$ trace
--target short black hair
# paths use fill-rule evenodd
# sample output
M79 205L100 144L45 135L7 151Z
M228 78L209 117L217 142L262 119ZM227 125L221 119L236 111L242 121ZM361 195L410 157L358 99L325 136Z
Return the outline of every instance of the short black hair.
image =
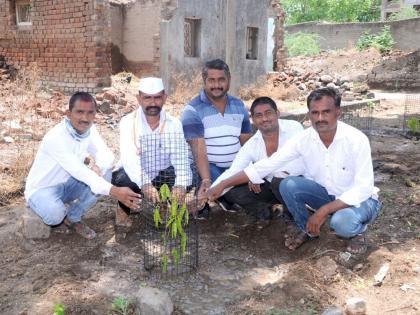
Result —
M76 102L79 100L86 102L90 102L93 104L94 104L96 110L97 104L95 98L90 94L86 92L82 92L80 91L75 93L70 97L69 104L69 111L72 111Z
M327 87L323 88L320 88L313 91L308 95L307 100L307 104L308 110L310 107L310 102L315 101L319 100L325 96L326 96L330 97L334 99L335 106L339 108L341 104L341 97L340 93L334 88Z
M228 78L230 78L230 72L229 67L223 60L219 59L215 59L213 60L207 61L202 69L202 77L204 81L207 79L208 75L208 71L209 69L224 70L225 73Z
M277 112L277 106L274 100L269 97L265 97L265 96L263 97L259 97L254 100L250 108L251 115L255 114L254 113L255 108L259 105L263 104L267 104L268 105Z

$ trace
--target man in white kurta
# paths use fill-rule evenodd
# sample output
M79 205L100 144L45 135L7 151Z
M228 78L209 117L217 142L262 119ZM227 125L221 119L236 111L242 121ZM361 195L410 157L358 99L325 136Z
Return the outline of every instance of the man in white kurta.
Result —
M290 120L278 119L279 113L276 103L270 97L260 97L255 99L250 108L251 117L254 125L258 130L241 148L229 168L217 178L213 185L214 186L238 172L243 170L251 164L271 156L275 151L280 150L286 144L288 140L303 131L302 125L298 121ZM255 218L264 220L272 218L272 207L274 204L283 203L279 190L280 180L288 175L301 175L302 169L302 164L299 158L285 166L267 175L262 183L256 184L250 183L237 186L225 192L224 197L229 203L239 205ZM284 215L288 216L287 209L284 205Z
M112 182L118 186L128 186L136 192L143 194L146 200L155 203L159 201L159 194L158 190L164 183L172 188L172 193L180 200L184 197L187 187L191 185L192 179L192 173L189 165L188 154L188 147L184 137L182 125L178 119L165 112L162 108L166 100L166 96L162 80L154 77L140 79L138 99L139 105L138 109L122 118L120 124L120 168L113 173ZM120 203L116 211L116 225L129 227L133 224L129 216L131 208Z
M69 107L66 117L58 124L48 131L41 143L33 164L28 175L25 190L25 197L29 205L42 219L46 225L57 225L63 222L81 235L90 239L95 237L95 232L80 220L86 211L96 203L98 195L112 195L122 202L134 207L138 202L140 196L133 192L129 188L115 187L104 178L105 174L110 173L114 160L114 156L102 139L93 123L96 112L96 102L90 94L83 92L77 92L69 99Z
M210 199L216 199L226 187L249 181L260 184L265 176L289 162L297 158L301 158L304 166L304 177L290 176L283 180L280 186L280 192L295 222L294 229L285 235L285 246L292 250L296 249L309 238L320 235L321 226L330 217L330 226L337 235L348 240L347 251L357 254L366 252L367 248L365 233L369 224L375 220L381 208L381 203L378 198L378 190L374 185L374 177L369 140L360 130L337 120L341 114L341 97L333 88L322 88L311 92L307 99L308 113L312 126L289 141L285 146L270 157L249 166L243 171L223 181L208 193Z

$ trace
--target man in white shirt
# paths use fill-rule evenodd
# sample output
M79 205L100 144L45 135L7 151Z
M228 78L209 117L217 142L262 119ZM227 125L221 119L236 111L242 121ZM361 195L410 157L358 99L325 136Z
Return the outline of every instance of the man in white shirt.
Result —
M158 189L165 183L172 188L172 195L177 196L178 200L182 200L185 196L186 190L192 183L192 173L189 165L187 144L185 140L181 122L176 118L165 112L162 108L166 100L166 95L162 79L153 77L147 77L140 80L137 98L139 105L138 109L122 118L120 124L120 168L112 174L112 183L118 186L128 186L135 192L143 194L146 200L155 203L159 201L159 194ZM116 212L116 225L129 227L133 224L129 216L131 208L120 202Z
M104 177L107 172L109 173L113 165L114 157L110 150L103 141L93 123L96 112L96 101L90 94L83 92L77 92L69 99L69 108L63 121L56 125L46 134L41 143L33 164L27 178L25 190L25 197L29 205L42 219L48 225L57 225L63 222L69 227L85 238L91 239L95 237L95 232L80 220L86 211L96 203L98 194L113 196L123 203L133 207L138 207L140 195L125 187L116 187L110 184Z
M321 226L331 214L330 226L338 236L349 239L347 250L352 253L364 253L367 249L364 233L368 225L374 221L381 207L377 194L379 190L374 185L374 179L369 140L362 132L338 120L341 114L340 104L342 99L333 88L323 88L311 92L307 99L308 113L313 126L289 141L282 149L266 159L249 166L243 171L223 181L207 194L210 199L216 199L225 188L245 182L261 183L264 176L283 166L288 162L300 157L304 165L304 177L290 176L283 180L280 186L280 192L284 201L293 217L296 225L285 234L285 246L292 250L296 249L310 237L319 235Z
M278 119L279 113L276 103L269 97L260 97L255 99L250 108L251 117L254 125L258 130L240 149L232 163L229 169L222 173L217 179L212 186L215 186L224 180L244 169L249 165L270 156L275 152L283 147L287 141L297 134L303 131L303 127L299 122L291 120ZM252 182L234 187L224 194L225 200L232 204L238 204L257 219L270 219L272 216L272 207L274 204L283 203L279 190L280 181L289 174L294 175L300 175L302 166L300 159L293 161L280 170L278 170L266 176L263 183L259 184L253 184ZM284 213L287 214L287 209L284 205Z

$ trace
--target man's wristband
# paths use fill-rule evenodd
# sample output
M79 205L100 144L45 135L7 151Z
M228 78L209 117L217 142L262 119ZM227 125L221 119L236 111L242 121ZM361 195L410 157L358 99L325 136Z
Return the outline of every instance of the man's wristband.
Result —
M200 181L205 182L213 183L212 182L212 180L208 178L205 178Z

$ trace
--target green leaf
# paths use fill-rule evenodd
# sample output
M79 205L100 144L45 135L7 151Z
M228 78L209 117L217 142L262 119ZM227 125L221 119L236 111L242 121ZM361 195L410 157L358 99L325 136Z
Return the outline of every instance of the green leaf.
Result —
M169 199L171 198L171 193L168 185L167 184L163 184L160 188L160 195L161 201L165 202Z
M172 199L171 208L171 217L176 217L178 208L178 202L177 197L175 197Z
M162 261L163 267L163 272L166 273L168 269L168 258L166 254L163 257Z
M54 315L65 315L65 306L63 304L59 303L60 304L55 304L54 307Z
M172 255L174 258L175 265L178 265L180 260L180 256L176 248L173 248L172 251Z
M185 233L184 233L182 234L181 235L181 245L182 255L184 255L186 251L187 239L187 237Z
M161 225L162 223L162 219L160 215L160 209L159 205L156 205L154 212L154 219L155 227L158 228L160 223Z
M175 222L173 222L171 227L172 237L174 239L176 238L177 234L177 223Z

